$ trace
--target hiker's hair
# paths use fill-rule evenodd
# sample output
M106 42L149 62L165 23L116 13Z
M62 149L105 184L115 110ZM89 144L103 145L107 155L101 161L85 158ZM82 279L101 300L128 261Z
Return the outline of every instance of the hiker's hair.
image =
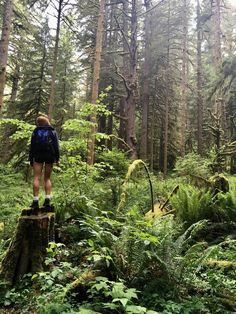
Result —
M36 122L37 126L43 126L50 125L49 118L45 115L41 115L36 118Z

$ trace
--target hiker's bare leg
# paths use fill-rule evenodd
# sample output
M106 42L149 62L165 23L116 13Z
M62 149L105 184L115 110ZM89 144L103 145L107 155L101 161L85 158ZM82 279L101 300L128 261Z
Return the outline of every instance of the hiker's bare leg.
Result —
M40 184L43 167L43 164L41 163L34 162L33 167L34 174L33 189L33 193L34 197L38 197L39 193Z
M45 164L44 175L44 185L45 195L51 195L51 187L52 189L51 180L51 175L53 167L53 164Z

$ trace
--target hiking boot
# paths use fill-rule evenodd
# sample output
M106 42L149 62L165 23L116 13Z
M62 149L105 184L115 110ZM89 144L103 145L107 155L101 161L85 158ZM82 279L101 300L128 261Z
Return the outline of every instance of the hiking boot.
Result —
M54 207L55 206L51 205L50 200L51 199L45 198L45 200L43 204L44 210L42 211L47 212L54 212Z
M30 207L32 209L38 209L39 207L39 201L37 200L33 200L33 201Z
M49 198L45 198L43 205L43 207L50 207L50 199Z
M30 207L31 209L31 210L30 214L33 215L38 215L39 209L39 201L35 200L34 199Z

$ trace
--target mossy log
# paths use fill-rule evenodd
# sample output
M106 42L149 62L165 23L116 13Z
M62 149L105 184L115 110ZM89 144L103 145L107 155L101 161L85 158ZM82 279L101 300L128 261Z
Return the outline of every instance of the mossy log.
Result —
M54 213L43 213L36 215L27 216L27 210L23 210L21 218L20 216L16 230L9 247L1 264L0 272L0 276L8 285L13 285L25 274L30 272L33 273L44 270L44 259L49 242L54 241Z
M204 226L196 232L195 233L191 238L191 243L193 244L197 242L205 241L209 243L208 244L212 245L213 244L217 244L223 241L228 237L232 239L236 239L236 223L231 221L227 222L220 222L216 223L207 221Z
M223 268L225 270L235 270L236 268L236 262L224 260L219 260L211 259L206 262L206 265L212 267Z

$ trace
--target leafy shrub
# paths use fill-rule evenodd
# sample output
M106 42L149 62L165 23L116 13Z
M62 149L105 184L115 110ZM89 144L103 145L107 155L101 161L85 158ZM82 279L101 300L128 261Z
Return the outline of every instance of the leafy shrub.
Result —
M178 158L174 169L178 175L184 176L195 175L200 176L205 178L209 177L210 173L210 169L211 161L208 159L204 158L197 154L193 153L189 153L182 158Z
M124 153L115 149L111 150L113 151L108 150L104 150L98 155L97 162L95 165L95 167L99 165L103 165L103 172L101 172L101 177L113 176L117 176L122 177L124 176L128 168L129 161Z
M91 287L89 290L90 297L93 301L93 303L85 303L83 306L84 309L89 309L99 313L121 313L154 314L158 314L158 312L151 310L149 310L145 307L134 304L138 297L138 291L134 288L127 288L123 281L115 282L109 280L105 277L97 277L95 282L91 282ZM83 313L81 309L78 313Z

